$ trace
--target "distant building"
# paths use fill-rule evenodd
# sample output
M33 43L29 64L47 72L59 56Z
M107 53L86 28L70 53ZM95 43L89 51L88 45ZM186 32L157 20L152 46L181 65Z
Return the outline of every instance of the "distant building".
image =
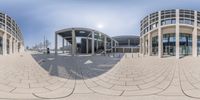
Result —
M23 36L18 25L16 23L12 18L5 14L0 12L0 55L4 55L17 53L23 51L24 49L24 45Z
M102 54L113 52L115 52L113 48L116 46L117 46L118 42L116 40L105 34L96 30L91 29L87 28L66 28L68 29L63 29L55 32L55 54L59 53L58 52L58 36L61 36L62 38L62 50L64 54L65 50L64 48L69 47L72 49L70 51L72 55L81 54L93 54L91 55L98 54Z
M114 39L118 42L118 45L115 47L114 47L116 50L116 52L127 53L134 53L139 52L139 36L127 35L123 35L119 36L111 37Z

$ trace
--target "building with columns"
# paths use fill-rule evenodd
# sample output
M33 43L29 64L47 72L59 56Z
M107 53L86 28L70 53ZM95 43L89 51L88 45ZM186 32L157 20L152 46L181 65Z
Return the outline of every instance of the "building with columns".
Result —
M141 20L141 24L140 31L141 31L140 36L140 53L143 55L153 56L154 55L160 57L174 56L177 58L179 58L190 55L196 57L200 54L200 13L199 11L180 9L172 9L170 10L164 10L155 12L148 15Z
M0 55L3 55L12 54L24 51L24 45L23 36L18 25L16 24L15 20L14 20L6 14L0 12Z
M82 54L90 54L94 55L95 54L105 54L109 52L115 52L115 51L114 47L118 45L118 43L116 40L105 34L96 30L91 29L87 28L69 28L65 29L59 30L55 32L55 54L59 53L58 52L58 37L59 35L62 39L62 46L63 48L66 47L67 46L71 48L70 51L71 55ZM64 49L62 49L63 53L65 52Z
M138 53L139 51L139 43L140 37L139 36L129 35L123 35L119 36L111 37L114 39L118 42L119 45L113 48L116 49L116 52L125 53Z

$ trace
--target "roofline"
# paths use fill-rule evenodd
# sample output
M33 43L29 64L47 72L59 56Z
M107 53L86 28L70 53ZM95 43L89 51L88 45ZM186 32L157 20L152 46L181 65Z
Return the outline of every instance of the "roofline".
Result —
M68 31L77 30L82 30L93 31L99 33L100 33L115 41L116 42L118 41L116 40L110 36L108 36L108 35L104 33L90 28L76 27L72 27L70 28L66 28L56 31L55 34L57 34Z

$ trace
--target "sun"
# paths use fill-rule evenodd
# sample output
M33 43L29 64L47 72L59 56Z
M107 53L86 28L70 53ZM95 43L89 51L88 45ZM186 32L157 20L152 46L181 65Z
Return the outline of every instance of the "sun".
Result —
M103 28L103 25L102 24L98 24L97 27L99 28Z

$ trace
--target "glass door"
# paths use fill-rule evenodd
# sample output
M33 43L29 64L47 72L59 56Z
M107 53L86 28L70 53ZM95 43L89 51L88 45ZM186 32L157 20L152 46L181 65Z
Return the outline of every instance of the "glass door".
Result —
M192 53L192 35L191 34L181 33L180 34L180 55L181 57L189 55L193 54Z
M166 34L163 34L163 55L174 56L175 54L175 50L176 52L175 47L175 41L176 41L175 37L175 33L170 33Z

